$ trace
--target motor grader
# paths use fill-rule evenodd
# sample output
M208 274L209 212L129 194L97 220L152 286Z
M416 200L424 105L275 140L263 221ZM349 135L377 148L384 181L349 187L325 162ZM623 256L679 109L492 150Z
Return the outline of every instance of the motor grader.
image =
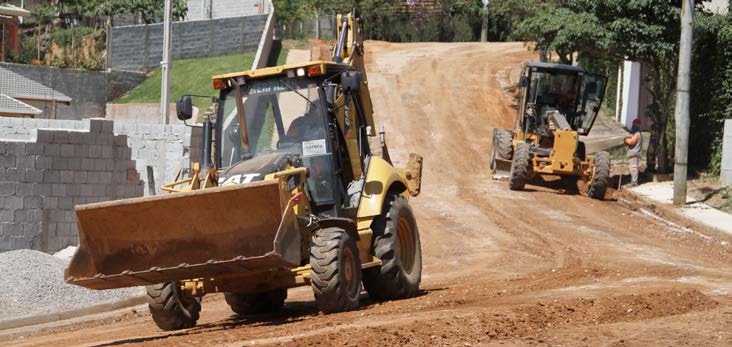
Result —
M604 96L606 81L605 77L590 73L579 67L574 66L536 62L529 62L522 70L519 82L519 105L514 129L494 128L493 135L491 162L491 168L495 178L508 177L510 190L522 190L528 181L539 175L558 175L569 189L577 189L577 182L581 180L587 183L589 197L602 200L609 183L610 157L608 152L601 151L588 158L584 142L580 141L580 136L588 135L594 123Z
M213 87L220 92L203 124L202 162L193 164L190 176L162 187L170 194L76 206L80 245L64 274L67 283L94 289L146 286L152 320L163 330L185 329L196 325L204 295L221 291L234 312L243 315L273 312L283 307L288 288L311 285L318 308L327 313L358 309L362 282L370 297L381 301L416 296L421 278L421 250L417 223L407 200L420 193L422 158L412 153L405 169L393 167L381 132L381 155L373 155L367 139L377 135L363 58L361 19L356 11L338 17L338 39L330 61L319 61L213 76ZM184 122L192 117L192 98L186 95L177 102L177 115Z

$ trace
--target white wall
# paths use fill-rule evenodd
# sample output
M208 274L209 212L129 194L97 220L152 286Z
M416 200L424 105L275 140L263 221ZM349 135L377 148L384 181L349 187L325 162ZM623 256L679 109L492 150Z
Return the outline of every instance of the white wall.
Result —
M721 180L723 185L730 186L732 187L732 119L727 119L729 120L725 120L723 143L723 147L721 171Z

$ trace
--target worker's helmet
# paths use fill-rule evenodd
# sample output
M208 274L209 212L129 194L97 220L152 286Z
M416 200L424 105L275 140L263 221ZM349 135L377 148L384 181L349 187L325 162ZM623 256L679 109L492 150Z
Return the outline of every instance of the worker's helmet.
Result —
M638 118L637 118L633 120L632 124L635 125L640 126L641 124L641 120Z

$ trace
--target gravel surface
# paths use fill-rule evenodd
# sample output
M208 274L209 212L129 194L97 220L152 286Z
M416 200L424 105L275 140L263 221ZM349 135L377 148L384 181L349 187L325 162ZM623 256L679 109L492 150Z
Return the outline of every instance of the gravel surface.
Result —
M97 291L67 284L63 280L63 273L68 261L42 252L31 250L18 250L0 253L0 273L2 277L0 284L0 306L2 313L0 321L41 314L65 311L66 310L82 308L101 303L112 302L129 297L142 294L145 289L139 288L129 288L113 290Z

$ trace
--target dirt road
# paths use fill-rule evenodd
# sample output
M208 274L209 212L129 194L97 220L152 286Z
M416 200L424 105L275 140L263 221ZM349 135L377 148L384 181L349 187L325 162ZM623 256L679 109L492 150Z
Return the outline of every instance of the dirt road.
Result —
M167 345L227 345L272 344L377 346L395 345L556 344L575 345L730 345L732 341L732 270L731 237L685 225L675 224L620 200L600 202L553 187L531 185L526 192L510 192L505 182L493 181L487 173L491 128L511 125L514 113L496 78L509 66L516 66L534 56L520 44L392 44L367 41L368 74L378 122L386 126L393 158L405 160L409 151L424 153L426 166L422 195L412 201L420 226L424 256L423 295L399 302L375 303L364 296L362 310L325 316L317 312L308 287L291 290L284 313L253 319L237 319L219 296L206 297L198 328L170 333L158 331L146 311L1 342L13 345L85 345L106 346L130 344Z

